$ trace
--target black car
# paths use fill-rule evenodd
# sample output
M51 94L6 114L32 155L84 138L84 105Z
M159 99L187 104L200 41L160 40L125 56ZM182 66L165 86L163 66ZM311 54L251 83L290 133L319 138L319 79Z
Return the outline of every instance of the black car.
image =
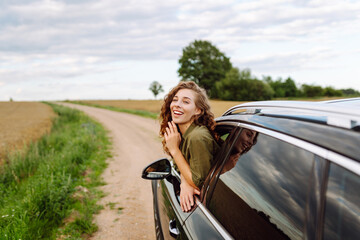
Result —
M182 212L179 202L180 177L169 160L161 159L147 166L143 172L143 178L152 179L155 226L157 239L338 239L360 239L360 98L348 99L324 102L272 101L246 103L232 108L216 119L217 125L216 130L224 141L216 157L216 164L210 171L201 190L201 195L195 198L196 204L190 212Z

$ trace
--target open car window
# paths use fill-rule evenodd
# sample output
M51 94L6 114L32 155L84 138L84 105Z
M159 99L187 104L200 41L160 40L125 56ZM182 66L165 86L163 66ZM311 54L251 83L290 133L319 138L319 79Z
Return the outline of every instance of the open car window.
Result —
M221 165L224 159L224 157L229 150L231 146L232 139L233 139L236 133L237 128L236 124L232 124L230 123L228 124L222 124L217 125L216 130L215 130L219 136L220 137L219 142L220 148L215 157L215 161L214 165L210 170L207 177L204 182L203 186L201 190L201 194L200 198L202 202L203 202L209 189L208 187L214 179L215 177L216 171Z

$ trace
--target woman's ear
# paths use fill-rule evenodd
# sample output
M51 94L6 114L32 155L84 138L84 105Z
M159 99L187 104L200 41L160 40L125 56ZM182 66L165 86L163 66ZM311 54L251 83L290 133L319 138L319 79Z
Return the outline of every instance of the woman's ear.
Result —
M195 115L200 115L202 112L199 108L196 108Z

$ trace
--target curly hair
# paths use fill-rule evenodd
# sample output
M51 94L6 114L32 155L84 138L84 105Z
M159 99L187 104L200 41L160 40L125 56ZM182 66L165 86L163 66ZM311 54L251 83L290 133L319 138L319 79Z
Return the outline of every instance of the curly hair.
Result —
M160 135L163 139L162 143L164 151L170 155L165 143L164 135L168 126L168 122L172 121L170 105L174 97L179 90L184 89L189 89L195 91L195 104L197 108L201 110L201 114L194 116L194 123L197 125L201 125L207 127L207 128L215 140L218 141L219 137L215 131L216 123L214 119L214 116L210 109L209 101L205 90L197 85L194 81L182 81L170 91L164 98L164 102L161 108L160 119Z

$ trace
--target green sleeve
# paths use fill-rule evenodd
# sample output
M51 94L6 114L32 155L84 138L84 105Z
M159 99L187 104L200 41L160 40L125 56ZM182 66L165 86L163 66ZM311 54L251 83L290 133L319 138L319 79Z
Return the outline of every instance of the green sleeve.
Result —
M196 135L191 138L189 145L189 154L190 156L189 163L192 174L192 180L196 186L201 187L211 167L213 156L212 152L213 146L214 148L212 139L205 135Z

